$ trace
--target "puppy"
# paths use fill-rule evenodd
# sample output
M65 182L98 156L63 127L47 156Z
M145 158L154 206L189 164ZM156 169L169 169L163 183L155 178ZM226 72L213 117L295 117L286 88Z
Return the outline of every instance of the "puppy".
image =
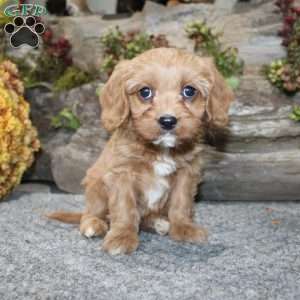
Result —
M203 163L202 155L204 150L203 139L208 124L220 127L226 126L228 119L227 113L233 95L210 58L202 58L177 49L167 48L157 48L148 51L129 61L123 61L117 65L112 75L101 91L100 100L102 111L102 124L112 134L100 157L88 171L84 180L86 200L86 208L83 214L72 214L61 212L54 213L49 217L66 222L80 222L80 233L87 237L104 236L102 248L111 254L127 254L136 250L139 244L138 233L140 229L154 231L162 235L169 234L171 238L177 241L196 243L204 242L207 238L207 231L193 222L193 204L198 185L201 181L201 175Z

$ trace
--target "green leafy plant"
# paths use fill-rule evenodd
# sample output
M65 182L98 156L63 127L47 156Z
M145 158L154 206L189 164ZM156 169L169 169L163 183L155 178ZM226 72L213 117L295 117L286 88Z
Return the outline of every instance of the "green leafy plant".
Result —
M53 117L51 121L51 125L52 127L57 129L60 128L64 128L76 131L80 126L81 125L79 120L77 116L69 109L67 108L62 109L57 115Z
M54 91L60 92L61 91L68 90L73 88L87 83L91 81L93 77L89 74L85 72L74 66L69 66L65 71L54 83Z
M205 21L195 21L186 25L185 30L187 34L190 39L194 40L195 44L195 52L204 55L212 56L218 69L227 80L228 84L230 84L232 88L237 88L239 84L239 80L238 77L242 75L243 71L244 65L243 61L238 57L238 51L236 48L228 47L224 47L219 38L223 35L219 32L215 34L212 29L208 27Z
M103 60L101 67L101 71L107 73L109 76L118 62L124 59L131 59L147 50L152 48L163 47L168 47L169 43L164 35L156 35L158 36L151 35L138 31L134 31L126 33L121 32L119 28L117 27L110 30L100 38L100 42L102 46L104 51L104 55Z
M291 114L289 116L290 119L295 121L298 122L300 121L300 106L294 106L294 107Z

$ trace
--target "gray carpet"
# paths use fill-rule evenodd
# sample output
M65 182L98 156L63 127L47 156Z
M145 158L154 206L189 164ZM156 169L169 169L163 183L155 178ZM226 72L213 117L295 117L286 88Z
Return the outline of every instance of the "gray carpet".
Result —
M118 299L216 299L221 300L232 299L300 299L300 203L241 203L237 202L215 203L197 203L197 220L209 230L209 243L202 246L176 243L167 237L142 233L140 246L137 252L130 256L122 256L112 257L100 250L101 239L88 239L81 237L76 226L50 221L41 217L42 213L60 209L76 211L83 207L83 197L46 192L42 193L15 194L6 202L0 203L0 299Z

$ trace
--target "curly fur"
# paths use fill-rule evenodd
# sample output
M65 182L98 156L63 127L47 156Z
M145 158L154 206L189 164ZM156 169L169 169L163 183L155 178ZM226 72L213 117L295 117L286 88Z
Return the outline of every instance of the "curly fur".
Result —
M130 253L138 247L138 229L155 231L161 234L169 234L174 240L198 243L206 240L207 234L203 228L193 223L193 204L198 185L201 181L203 165L202 155L204 150L203 141L208 124L224 128L228 121L227 111L234 96L209 58L201 58L177 49L164 48L150 50L131 60L121 62L115 69L112 75L101 91L100 100L102 111L101 121L104 127L111 133L111 137L96 163L89 169L83 182L86 190L86 209L81 217L80 232L87 237L104 235L103 249L111 254ZM157 121L163 114L172 114L179 120L173 132L164 133ZM192 102L183 100L180 91L184 85L193 85L199 92ZM156 92L153 100L148 102L142 101L137 93L144 86L150 86ZM67 216L60 213L60 220Z

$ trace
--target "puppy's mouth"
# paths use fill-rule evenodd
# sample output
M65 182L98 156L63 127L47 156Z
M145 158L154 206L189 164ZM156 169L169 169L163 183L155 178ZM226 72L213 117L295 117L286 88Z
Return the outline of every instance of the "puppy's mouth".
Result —
M153 144L158 145L165 148L171 148L175 147L177 138L174 132L166 131L168 132L162 132L160 136L155 140L154 139Z

